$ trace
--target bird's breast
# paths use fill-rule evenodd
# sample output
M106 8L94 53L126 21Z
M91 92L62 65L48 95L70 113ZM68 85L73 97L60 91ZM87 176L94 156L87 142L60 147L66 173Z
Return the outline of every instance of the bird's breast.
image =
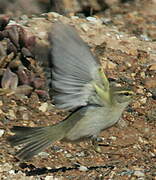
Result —
M102 130L107 128L111 126L116 123L119 119L121 115L122 111L116 107L111 108L109 107L93 107L95 108L88 109L85 114L69 131L66 136L66 139L73 141L86 137L95 136L99 134Z

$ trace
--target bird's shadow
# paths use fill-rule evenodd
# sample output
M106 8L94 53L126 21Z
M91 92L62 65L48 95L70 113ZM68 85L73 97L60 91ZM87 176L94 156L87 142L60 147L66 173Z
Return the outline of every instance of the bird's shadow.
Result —
M81 166L82 165L76 164L75 163L73 167L67 167L63 166L59 168L50 168L52 169L44 167L40 168L36 167L32 164L23 163L19 163L21 164L19 165L22 170L22 172L26 174L26 176L34 176L48 174L48 173L63 172L75 170L79 170ZM110 170L114 169L115 166L113 165L104 165L100 166L94 166L86 167L86 170L89 171L98 169L102 169L102 168L106 169L110 169Z

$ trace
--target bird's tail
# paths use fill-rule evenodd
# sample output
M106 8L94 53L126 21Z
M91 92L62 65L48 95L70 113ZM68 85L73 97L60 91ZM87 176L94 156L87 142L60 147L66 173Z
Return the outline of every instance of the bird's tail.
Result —
M8 141L9 141L11 145L15 146L25 144L25 145L22 149L18 151L16 155L19 159L23 160L27 160L32 158L32 157L40 152L50 145L52 143L55 141L60 140L64 138L65 132L62 128L62 123L57 124L52 126L42 127L30 127L14 126L11 130L15 135L8 137Z

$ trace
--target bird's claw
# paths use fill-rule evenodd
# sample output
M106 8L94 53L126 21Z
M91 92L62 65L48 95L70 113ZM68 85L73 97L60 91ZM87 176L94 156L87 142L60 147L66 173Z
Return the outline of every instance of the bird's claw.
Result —
M103 152L102 151L99 145L99 138L95 137L93 137L91 141L92 141L92 145L95 152L99 153Z

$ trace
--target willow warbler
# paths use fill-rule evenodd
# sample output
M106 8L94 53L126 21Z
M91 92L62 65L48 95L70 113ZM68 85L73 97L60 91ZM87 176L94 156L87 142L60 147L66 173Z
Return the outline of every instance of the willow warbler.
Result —
M56 124L42 127L26 127L14 126L11 130L16 134L8 138L11 145L15 146L23 144L25 145L22 149L17 152L17 157L22 160L28 160L43 150L56 141L71 141L69 142L80 140L86 138L94 138L98 136L101 131L115 124L119 119L126 106L129 104L133 94L133 92L125 88L121 88L111 85L102 70L102 68L99 62L92 54L88 47L78 35L74 28L68 25L57 22L53 25L49 38L50 37L51 52L52 58L48 59L47 67L44 67L47 74L47 80L51 85L51 89L53 93L53 99L56 107L73 111L66 119Z

